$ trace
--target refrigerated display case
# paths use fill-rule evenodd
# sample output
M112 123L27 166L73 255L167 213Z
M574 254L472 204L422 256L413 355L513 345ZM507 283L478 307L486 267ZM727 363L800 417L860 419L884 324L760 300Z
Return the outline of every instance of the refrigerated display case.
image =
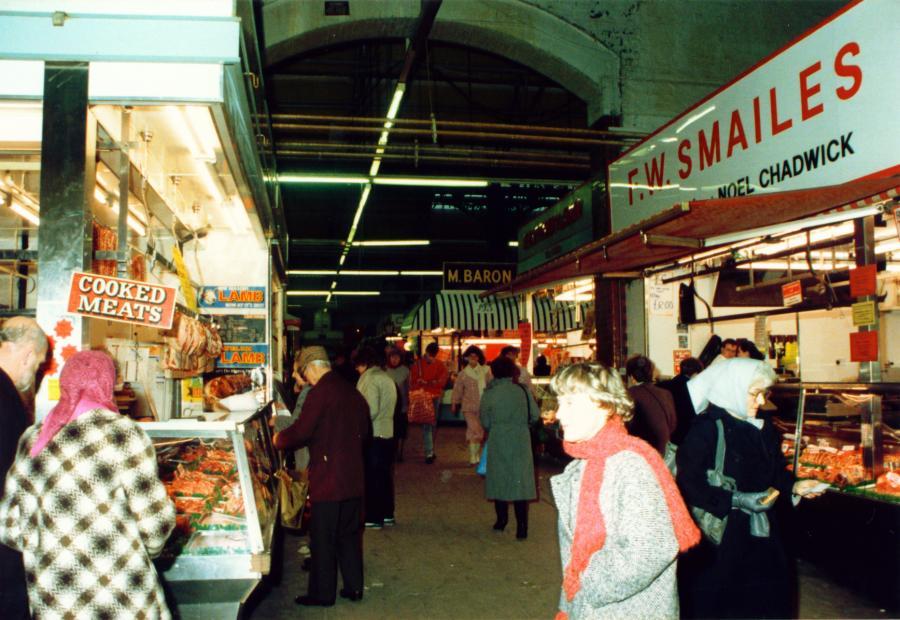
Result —
M205 419L174 419L164 422L141 423L156 447L160 476L176 506L176 527L155 563L180 618L236 618L250 594L270 568L272 541L278 513L275 473L277 466L268 420L272 411L270 404L260 409L209 416Z
M796 383L774 385L770 400L777 408L774 421L784 434L782 448L798 478L816 479L831 484L830 490L858 496L868 499L900 504L900 409L900 383ZM798 436L800 449L795 449Z

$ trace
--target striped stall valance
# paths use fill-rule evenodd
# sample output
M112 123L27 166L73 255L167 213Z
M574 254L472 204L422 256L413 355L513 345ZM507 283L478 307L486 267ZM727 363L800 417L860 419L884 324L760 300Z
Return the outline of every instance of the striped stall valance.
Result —
M520 299L516 297L500 298L493 297L481 298L477 293L455 292L441 292L417 305L404 319L401 331L407 333L443 328L462 331L499 330L516 330L520 318ZM585 314L593 311L593 302L579 303L553 300L546 297L535 297L533 311L534 332L561 333L582 328ZM580 306L580 313L576 313L576 305Z
M561 301L553 300L547 297L534 297L534 328L536 332L555 333L561 333L582 328L585 314L593 311L593 302L584 302L577 304L571 301ZM576 306L580 306L580 313L576 313Z
M421 331L429 331L434 328L432 317L432 300L428 299L418 305L409 313L404 318L401 329L401 333L407 333Z
M452 292L442 292L433 297L436 311L436 326L464 331L491 330L513 330L517 329L519 318L517 299L512 297L501 299L494 297L481 298L478 293Z

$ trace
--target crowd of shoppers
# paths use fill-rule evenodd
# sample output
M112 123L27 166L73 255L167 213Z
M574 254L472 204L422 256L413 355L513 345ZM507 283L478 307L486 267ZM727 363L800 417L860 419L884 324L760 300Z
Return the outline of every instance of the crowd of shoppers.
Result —
M683 360L676 378L658 383L654 362L639 354L626 361L626 380L598 363L579 363L562 368L550 382L571 463L550 481L558 514L558 534L563 574L558 618L619 617L788 617L791 611L788 565L774 505L816 495L816 481L795 481L781 452L779 433L760 409L776 375L752 342L740 339L711 344L704 353L709 366L694 358ZM31 426L20 394L29 389L47 350L47 338L32 319L14 318L0 327L0 414L0 474L4 483L0 507L0 617L54 616L171 617L151 558L160 552L174 524L174 508L158 478L154 449L145 433L127 417L118 415L112 394L117 376L112 358L100 351L81 351L69 359L60 376L61 400L42 422ZM363 531L395 524L393 463L401 458L410 389L428 390L437 411L449 375L434 342L409 369L403 350L362 348L334 367L323 347L305 346L295 357L293 367L297 403L290 417L277 427L273 445L291 455L295 467L309 467L310 573L307 592L294 599L303 606L332 606L337 595L355 602L363 599ZM482 351L473 345L462 354L466 364L455 380L451 403L465 418L469 463L485 462L485 497L495 505L494 531L505 531L513 504L517 539L528 539L528 504L538 497L530 431L541 415L515 347L507 347L488 366ZM425 463L434 463L434 424L423 425ZM716 518L722 527L714 534L702 514Z

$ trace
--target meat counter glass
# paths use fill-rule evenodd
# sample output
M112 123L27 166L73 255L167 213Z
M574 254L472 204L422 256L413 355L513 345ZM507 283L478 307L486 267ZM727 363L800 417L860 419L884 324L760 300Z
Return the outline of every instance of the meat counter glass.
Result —
M268 419L272 409L269 405L257 411L231 412L212 419L174 419L164 422L140 423L156 447L160 477L176 507L176 526L156 564L174 609L181 618L237 618L243 604L270 567L272 541L277 518L276 461Z
M890 503L900 503L900 383L798 383L774 385L770 399L778 410L773 420L783 433L782 449L798 478L816 479L829 484L831 490Z

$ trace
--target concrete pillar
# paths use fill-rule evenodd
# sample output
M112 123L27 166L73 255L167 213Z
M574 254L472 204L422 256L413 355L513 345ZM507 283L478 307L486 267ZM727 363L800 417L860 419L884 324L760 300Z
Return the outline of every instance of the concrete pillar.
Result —
M86 324L89 320L65 313L72 271L91 269L92 235L89 193L93 187L96 134L95 124L88 120L88 63L56 62L45 63L41 161L40 198L40 223L39 227L37 321L54 342L54 364L49 368L36 399L36 419L41 420L58 399L58 377L66 356L87 346L89 334Z

